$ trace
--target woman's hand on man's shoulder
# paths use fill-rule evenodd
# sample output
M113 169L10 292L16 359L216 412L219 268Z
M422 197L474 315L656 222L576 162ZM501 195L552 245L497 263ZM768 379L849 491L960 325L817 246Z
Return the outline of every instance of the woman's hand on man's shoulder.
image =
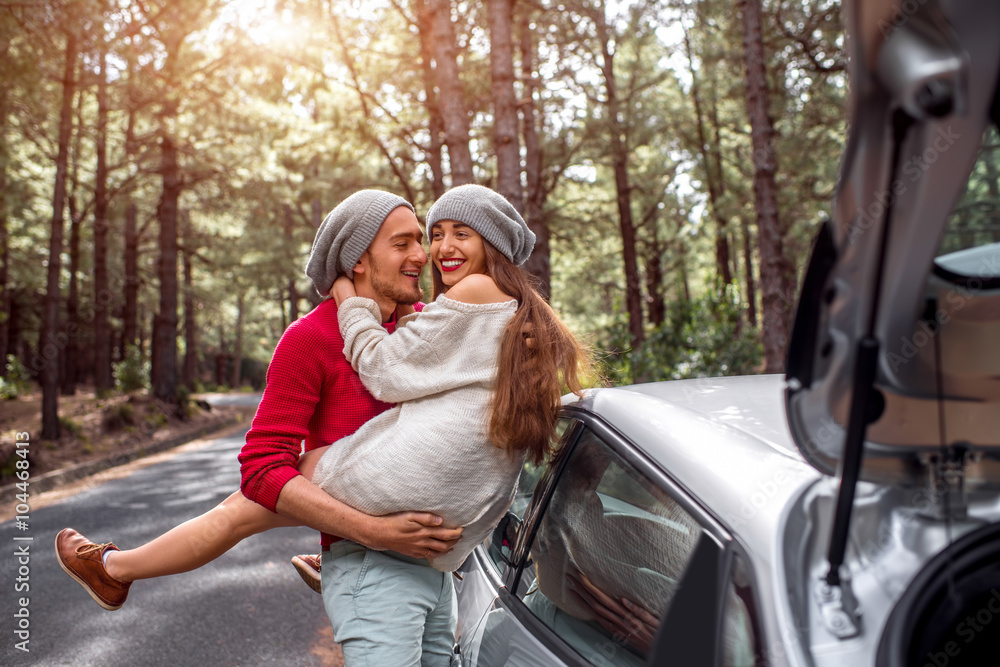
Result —
M448 298L458 301L473 304L499 303L509 301L514 298L502 291L491 277L484 274L471 274L462 279L447 291Z
M356 290L353 281L348 277L344 275L339 275L333 284L329 293L334 299L338 307L348 298L357 296Z

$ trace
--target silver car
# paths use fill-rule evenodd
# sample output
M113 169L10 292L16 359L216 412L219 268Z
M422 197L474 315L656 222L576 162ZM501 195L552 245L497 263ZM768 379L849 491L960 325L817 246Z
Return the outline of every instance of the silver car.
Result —
M1000 123L1000 3L965 0L845 2L852 94L849 137L832 215L819 232L804 282L788 354L787 375L693 380L594 390L564 406L556 455L544 467L524 469L517 499L491 538L472 554L458 574L460 632L453 662L457 665L669 665L694 666L825 665L945 666L1000 664Z

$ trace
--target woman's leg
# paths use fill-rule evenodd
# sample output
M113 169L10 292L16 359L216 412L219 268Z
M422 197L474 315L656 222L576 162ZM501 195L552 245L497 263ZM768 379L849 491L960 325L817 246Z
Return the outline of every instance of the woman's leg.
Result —
M245 538L271 528L298 525L295 521L283 517L244 497L240 491L236 491L213 509L174 528L142 546L134 549L109 552L105 566L108 574L121 581L127 582L190 571L210 562L230 549Z
M230 549L245 538L272 528L302 525L295 521L277 514L246 498L240 491L236 491L213 509L174 528L135 550L109 551L105 565L108 574L123 582L169 575L193 570L212 561ZM326 446L306 453L300 458L299 469L309 480L319 458Z

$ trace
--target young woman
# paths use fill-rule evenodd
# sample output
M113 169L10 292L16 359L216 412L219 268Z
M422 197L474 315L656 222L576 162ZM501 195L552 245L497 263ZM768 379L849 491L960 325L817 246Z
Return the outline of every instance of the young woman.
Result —
M578 372L584 359L581 347L533 287L521 266L531 252L535 238L514 208L500 195L482 186L468 185L452 189L440 198L427 214L436 300L420 312L401 317L392 336L383 329L377 304L354 295L351 280L341 277L333 287L346 356L376 399L400 404L368 422L353 435L304 456L300 470L340 501L374 516L414 507L441 515L448 524L465 528L452 552L426 560L371 550L350 541L337 542L323 556L324 602L348 666L366 659L372 664L448 663L456 628L451 573L490 531L510 504L524 457L538 462L547 454L564 384L580 392ZM275 515L273 526L257 518L261 529L289 524Z

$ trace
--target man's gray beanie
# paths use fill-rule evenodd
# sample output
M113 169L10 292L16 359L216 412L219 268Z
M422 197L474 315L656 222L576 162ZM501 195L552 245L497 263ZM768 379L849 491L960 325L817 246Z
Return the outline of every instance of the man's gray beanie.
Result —
M395 209L402 206L414 211L413 206L403 198L387 192L376 190L362 190L351 195L334 208L326 217L317 231L306 267L306 274L312 281L315 289L322 296L327 296L335 280L341 274L351 275L352 270L370 245L386 217Z
M488 188L473 183L453 188L442 195L431 207L427 216L428 231L437 222L448 220L467 224L516 265L520 266L527 260L535 244L535 236L516 209L503 196Z

